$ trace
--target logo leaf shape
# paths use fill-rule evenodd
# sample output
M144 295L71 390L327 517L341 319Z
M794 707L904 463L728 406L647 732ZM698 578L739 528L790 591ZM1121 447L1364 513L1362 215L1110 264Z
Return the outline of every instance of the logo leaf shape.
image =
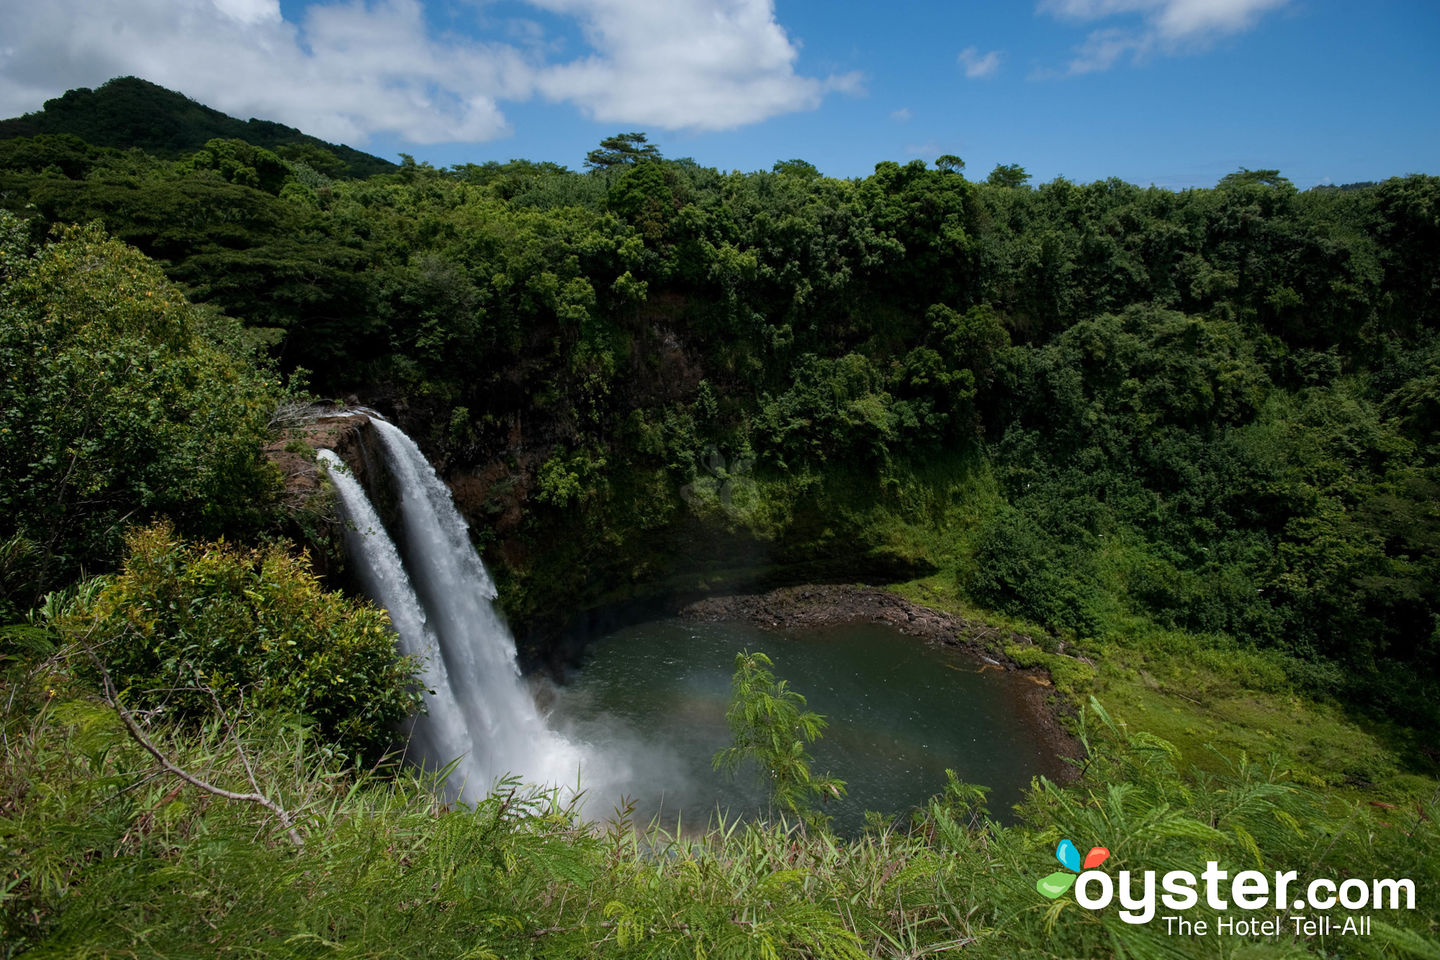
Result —
M1081 868L1081 859L1078 850L1071 840L1063 839L1056 847L1056 857L1062 865L1071 871L1078 873Z
M1054 899L1062 895L1073 886L1080 871L1096 868L1110 856L1110 851L1105 847L1093 846L1087 853L1082 864L1079 852L1073 842L1067 838L1060 841L1056 848L1055 858L1068 870L1055 872L1037 881L1036 886L1037 891L1047 898Z
M1037 891L1049 899L1056 899L1071 888L1077 878L1077 874L1063 871L1057 871L1037 881L1036 886Z

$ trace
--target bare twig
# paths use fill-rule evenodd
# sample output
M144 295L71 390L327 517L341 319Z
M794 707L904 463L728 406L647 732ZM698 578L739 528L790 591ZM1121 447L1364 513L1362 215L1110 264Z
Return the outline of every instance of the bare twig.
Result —
M235 746L236 751L246 773L248 780L258 795L260 792L260 788L247 755L243 749L233 723L231 723L220 706L218 698L212 690L212 695L225 720L227 732ZM244 708L243 689L240 693L241 698L239 712L243 716Z
M86 651L101 674L103 686L102 697L114 709L132 738L158 761L166 771L200 790L229 800L256 803L268 809L278 817L295 846L304 846L304 840L294 825L293 817L282 807L259 791L258 784L254 793L238 793L215 786L187 771L170 760L149 740L129 710L121 703L108 671L95 653L87 647ZM245 762L246 772L250 774L249 763ZM252 773L250 782L255 785Z

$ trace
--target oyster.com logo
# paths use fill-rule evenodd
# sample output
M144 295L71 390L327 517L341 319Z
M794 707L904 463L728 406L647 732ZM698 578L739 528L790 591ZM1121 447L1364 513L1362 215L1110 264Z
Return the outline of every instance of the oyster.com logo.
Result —
M1055 899L1069 890L1083 870L1089 870L1100 866L1110 855L1110 851L1104 847L1092 846L1082 862L1077 847L1069 838L1060 841L1056 848L1056 859L1068 870L1054 872L1036 882L1036 890L1047 898Z
M1158 918L1169 935L1316 936L1371 934L1373 912L1416 910L1416 886L1412 878L1345 878L1341 880L1319 877L1304 883L1297 870L1242 870L1233 874L1211 859L1198 874L1189 870L1120 870L1117 877L1096 869L1110 857L1110 850L1094 845L1083 859L1073 841L1064 839L1056 847L1055 858L1067 869L1049 874L1036 882L1036 890L1053 901L1073 889L1074 904L1086 910L1102 911L1118 900L1120 920L1128 924L1146 924ZM1202 905L1216 916L1192 918L1186 914Z

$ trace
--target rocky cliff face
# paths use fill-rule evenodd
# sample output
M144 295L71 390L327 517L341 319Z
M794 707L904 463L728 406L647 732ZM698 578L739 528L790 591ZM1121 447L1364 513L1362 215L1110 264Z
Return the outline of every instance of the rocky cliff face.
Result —
M315 452L325 448L335 451L365 487L382 518L390 522L396 502L387 471L383 467L383 455L374 432L368 428L371 419L366 413L330 412L313 409L297 415L263 451L283 477L285 507L291 519L287 533L307 550L318 573L330 579L344 581L346 561L339 517L332 505Z
M644 515L664 498L654 490L619 487L604 505L574 504L561 508L535 501L538 473L554 446L532 445L513 435L506 453L478 465L453 464L442 473L501 592L501 606L512 625L522 662L558 669L607 624L674 613L680 606L712 593L756 591L795 584L881 582L908 579L924 571L914 559L856 547L815 518L793 518L780 540L763 539L744 529L698 516L676 504L656 516ZM314 457L317 449L333 449L357 477L388 528L396 529L398 497L385 464L384 450L366 412L311 410L301 417L266 451L282 472L294 522L291 535L309 548L318 571L340 585L349 586L341 527ZM413 437L433 433L401 412L397 418ZM626 502L650 504L645 509L629 510Z
M328 415L298 423L285 428L279 437L265 448L265 455L280 471L284 479L287 501L295 506L307 502L322 492L322 482L314 451L321 449L332 449L355 468L355 451L363 442L358 435L369 422L368 415L358 413L348 415Z

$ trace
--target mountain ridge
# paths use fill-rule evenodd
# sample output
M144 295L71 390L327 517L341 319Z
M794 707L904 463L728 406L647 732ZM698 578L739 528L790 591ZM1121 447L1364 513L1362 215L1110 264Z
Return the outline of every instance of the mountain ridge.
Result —
M344 145L330 143L278 122L258 119L240 120L186 96L136 76L113 78L97 88L76 88L46 102L41 110L0 121L0 139L53 134L72 134L95 146L124 149L136 147L157 155L174 158L199 150L211 139L238 139L276 152L287 159L305 162L328 175L361 178L395 169L394 163Z

